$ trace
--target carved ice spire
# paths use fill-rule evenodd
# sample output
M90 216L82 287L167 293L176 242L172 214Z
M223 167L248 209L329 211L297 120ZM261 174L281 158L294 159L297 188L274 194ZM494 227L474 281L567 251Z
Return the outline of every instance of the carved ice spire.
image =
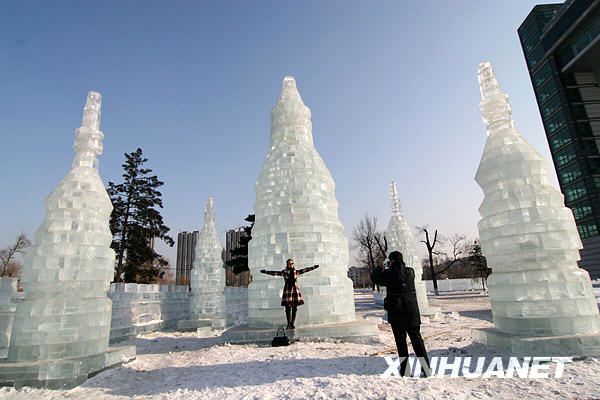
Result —
M190 316L192 320L201 319L221 319L224 313L225 305L223 292L225 285L225 273L223 267L222 252L223 248L219 240L215 224L214 197L208 197L204 215L204 224L197 241L195 249L195 256L191 276Z
M493 68L490 62L481 62L478 68L478 77L480 86L480 90L482 99L480 103L480 107L482 114L482 118L487 127L487 134L489 135L500 129L509 128L514 127L514 123L511 118L511 107L509 101L509 96L502 91L498 82Z
M296 144L300 142L313 144L312 132L311 113L310 108L305 105L297 88L295 79L291 76L287 76L283 78L282 90L276 103L271 112L271 146Z
M283 78L282 89L277 104L284 103L296 103L305 107L306 107L298 90L294 76L287 76Z
M213 197L208 197L204 213L204 224L195 247L195 259L193 265L195 269L197 265L201 265L221 262L221 256L222 246L219 240L215 222L215 218L214 201Z
M100 129L101 101L102 97L100 93L91 90L88 94L82 120L82 126L76 129L75 135L74 148L76 155L73 163L73 167L87 167L98 168L97 156L103 153L103 134Z
M204 219L203 234L208 234L212 235L217 236L215 221L214 201L213 197L208 197L207 204L204 213Z
M413 268L415 272L415 286L417 294L417 298L421 315L428 316L432 316L439 312L439 308L430 307L427 299L425 283L421 280L422 272L421 262L416 249L414 237L410 228L403 216L401 210L401 206L397 189L396 182L392 181L390 185L391 215L385 235L388 245L388 252L395 251L400 251L403 255L405 264L409 267Z
M94 130L100 130L100 125L101 105L102 97L100 93L91 90L88 94L84 111L82 122L82 127L88 128Z
M303 292L306 304L298 316L298 325L325 324L355 320L355 314L352 283L347 276L348 245L338 213L338 204L335 194L335 182L313 143L310 110L303 102L293 77L284 77L281 92L271 112L271 147L256 182L255 219L248 251L248 262L254 279L249 288L248 323L251 328L280 326L281 287L278 282L260 273L261 269L284 268L286 259L293 258L297 266L309 266L319 264L321 268L303 277Z
M88 92L82 126L76 129L74 147L76 154L71 169L45 201L46 217L36 233L35 245L28 250L21 279L26 289L26 297L17 307L8 358L14 361L72 358L104 353L108 347L111 317L111 300L106 296L114 271L115 252L110 248L112 238L109 223L113 207L98 171L96 157L102 153L103 134L99 129L99 121L101 98L98 92Z
M493 318L497 330L505 333L521 335L569 335L600 331L598 309L587 272L577 267L581 243L572 211L564 206L564 196L549 183L546 160L523 137L512 124L508 96L501 91L490 64L482 63L479 67L479 79L482 95L481 108L483 119L487 124L488 135L482 157L475 178L485 195L479 209L482 218L478 223L481 248L493 273L488 280ZM535 348L535 342L523 342L521 350ZM572 343L578 343L572 349L581 345L580 339L574 339ZM503 337L502 343L510 341Z
M395 181L390 182L390 190L391 204L392 216L397 217L401 217L401 206Z
M482 99L480 103L482 119L487 126L488 139L475 178L479 185L484 187L484 192L488 190L501 190L497 186L497 181L500 177L504 179L515 179L520 182L525 174L530 174L545 185L549 185L546 159L517 131L511 116L511 108L508 100L509 96L502 91L492 66L490 62L481 62L478 68L478 77ZM509 151L513 158L510 167L503 165L499 166L497 156L503 159ZM500 139L500 136L510 138L510 144ZM525 169L519 169L520 164Z

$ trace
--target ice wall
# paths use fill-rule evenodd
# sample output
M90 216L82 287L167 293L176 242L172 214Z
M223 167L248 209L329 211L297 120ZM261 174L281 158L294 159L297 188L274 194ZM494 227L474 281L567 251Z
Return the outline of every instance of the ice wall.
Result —
M76 130L74 148L76 153L71 170L45 201L46 219L35 234L35 245L29 248L25 260L22 276L23 285L26 293L24 301L18 303L10 343L8 359L14 361L53 360L99 354L105 352L108 347L111 313L111 300L106 296L114 271L115 254L110 247L112 236L109 226L109 221L112 205L98 171L97 156L102 153L104 136L100 129L101 94L96 92L89 92L84 110L82 126Z
M420 312L423 315L434 315L439 309L431 307L428 302L425 282L421 280L423 272L420 258L415 247L415 239L409 226L406 222L401 211L401 208L395 180L390 185L391 215L385 235L388 245L388 254L393 251L400 251L403 255L405 265L415 270L415 285Z
M219 319L225 321L225 299L224 295L225 283L225 272L222 257L223 248L218 238L215 222L214 200L209 196L204 214L204 225L201 231L195 247L195 257L191 273L190 319Z
M480 105L488 136L483 154L475 179L484 191L484 199L479 209L482 218L478 224L482 250L493 272L488 281L494 322L497 330L505 333L531 335L568 335L600 331L600 320L588 273L577 266L581 244L571 210L565 207L563 195L549 183L546 160L518 133L511 118L511 110L507 95L502 93L490 62L479 64L479 78L482 100Z
M304 105L293 77L284 77L281 94L271 113L271 147L256 184L255 221L249 246L249 263L253 278L249 288L249 327L279 326L285 321L280 301L284 282L281 278L260 274L259 269L278 270L284 269L286 259L293 258L298 269L319 264L320 268L299 277L299 284L306 304L299 308L296 325L332 323L355 320L352 281L347 277L348 259L348 246L338 214L338 205L335 195L335 183L325 164L313 144L311 116L310 109Z

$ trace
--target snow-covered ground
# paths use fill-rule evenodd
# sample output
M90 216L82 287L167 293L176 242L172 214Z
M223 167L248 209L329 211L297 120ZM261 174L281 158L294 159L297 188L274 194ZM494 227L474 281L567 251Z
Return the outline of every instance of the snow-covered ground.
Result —
M534 379L465 378L437 377L425 379L413 378L382 378L381 374L388 368L383 355L395 356L395 347L389 325L384 323L380 327L381 344L371 345L344 343L295 343L288 347L271 348L266 346L221 344L218 338L197 338L191 333L160 332L144 335L125 343L137 345L138 358L134 361L121 367L105 371L72 390L52 391L26 388L18 390L7 388L0 389L0 399L88 399L99 400L125 398L148 399L361 399L485 399L489 398L518 400L532 398L555 399L587 399L600 398L600 360L593 358L566 364L562 378ZM487 297L473 292L453 292L429 299L432 305L442 307L444 317L422 326L422 331L430 356L456 355L485 356L509 356L472 342L470 335L470 328L491 326L491 314ZM370 293L357 293L356 298L358 315L383 316L383 311L373 303Z

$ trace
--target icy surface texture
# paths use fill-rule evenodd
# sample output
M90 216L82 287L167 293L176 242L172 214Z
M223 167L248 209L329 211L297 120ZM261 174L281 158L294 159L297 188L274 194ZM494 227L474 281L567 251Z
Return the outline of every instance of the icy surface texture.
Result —
M391 208L392 212L385 235L388 245L388 254L393 251L399 251L403 254L403 258L406 265L414 269L415 273L415 286L417 293L418 302L421 314L428 315L432 308L429 304L426 293L426 286L421 278L423 272L420 259L415 246L415 239L409 226L402 215L401 208L395 180L390 185Z
M112 236L109 226L109 221L112 205L97 169L97 156L102 153L103 134L100 130L100 117L101 95L96 92L89 92L84 111L82 126L76 130L74 148L76 153L71 170L45 201L46 219L36 232L34 245L27 252L22 275L22 280L26 295L24 301L18 302L9 349L9 361L55 360L99 354L107 351L111 316L111 300L106 296L114 271L115 254L110 247Z
M12 326L16 309L16 305L13 299L17 293L17 288L18 278L6 277L1 277L0 280L0 358L6 358L8 354L8 349L10 341L10 337L12 330Z
M352 280L347 277L348 259L348 246L338 214L338 205L335 195L335 183L325 164L313 144L311 114L298 92L294 77L284 77L281 95L271 112L271 147L256 184L255 221L249 246L249 260L253 281L249 287L249 326L254 327L280 326L285 321L280 303L284 283L282 278L259 274L260 269L283 270L286 259L293 258L297 269L319 264L320 268L299 277L299 285L306 304L299 308L296 325L331 323L355 320Z
M222 254L223 248L218 238L215 223L214 199L209 196L204 214L204 224L195 247L195 257L192 268L190 306L190 319L225 319L225 299L224 295L225 283L225 270L223 266Z
M511 118L511 110L507 95L501 91L490 62L479 64L479 77L482 99L480 105L488 136L484 151L475 179L484 191L484 199L479 209L482 218L478 224L482 250L493 272L488 281L494 322L497 329L506 333L532 335L565 335L600 331L600 320L588 273L577 266L581 244L571 210L564 206L563 195L549 183L546 160L518 133Z

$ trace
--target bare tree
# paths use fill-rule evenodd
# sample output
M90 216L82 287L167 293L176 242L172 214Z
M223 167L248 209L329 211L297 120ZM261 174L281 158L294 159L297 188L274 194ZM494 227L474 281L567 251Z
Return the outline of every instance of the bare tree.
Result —
M8 263L3 269L2 275L0 275L2 277L15 277L13 278L19 277L22 270L22 262L13 260Z
M446 253L440 253L445 255L446 259L444 268L440 270L436 270L435 274L440 274L444 272L456 264L464 264L463 257L467 255L468 251L468 245L465 241L467 236L458 234L454 234L449 237L443 239L443 243L449 250L450 256Z
M376 232L374 236L375 243L378 251L376 253L379 264L377 265L382 265L385 261L387 257L388 248L388 244L387 239L383 233L377 232Z
M385 260L388 246L387 241L382 233L377 230L377 217L365 213L358 225L353 231L353 239L355 243L355 247L359 250L358 261L367 266L371 273L375 267L383 265Z
M16 255L23 254L26 248L31 245L31 242L23 232L17 238L15 243L9 246L4 249L0 250L0 277L16 277L20 272L21 268L21 264L18 260L14 260Z
M428 225L423 225L425 226L417 227L419 233L424 235L424 240L420 241L425 244L427 248L429 260L429 265L432 278L435 295L439 295L439 291L436 276L436 272L434 266L434 254L440 254L434 251L437 244L439 243L438 238L438 232L436 229L431 241L430 237Z

